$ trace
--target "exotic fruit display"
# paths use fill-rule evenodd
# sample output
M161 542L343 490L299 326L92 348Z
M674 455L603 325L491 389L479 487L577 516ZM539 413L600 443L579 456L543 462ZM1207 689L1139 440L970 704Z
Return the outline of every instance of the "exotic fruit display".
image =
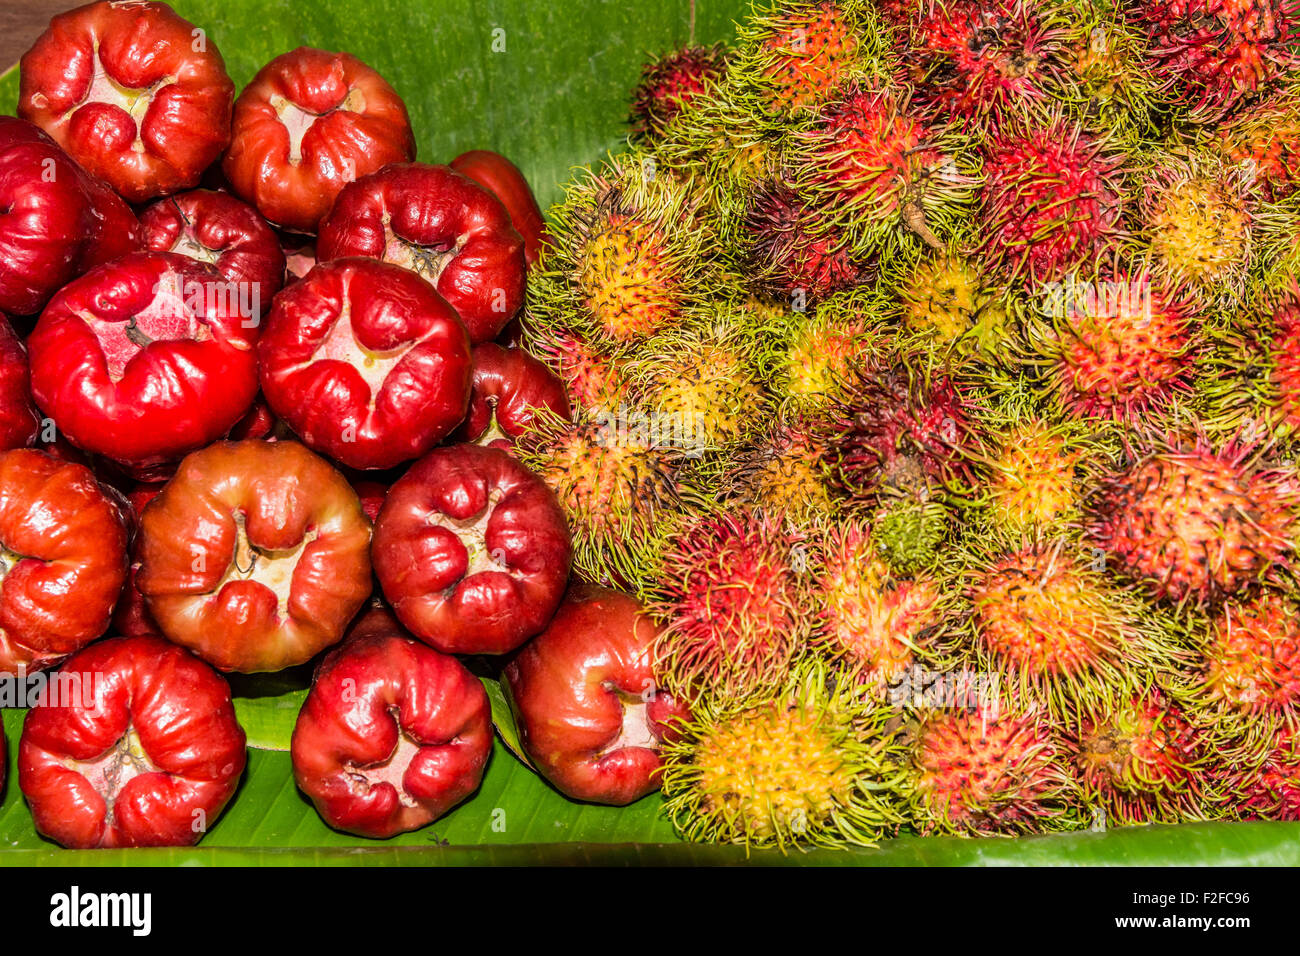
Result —
M371 586L370 526L357 495L342 475L297 442L220 442L187 457L160 494L146 506L140 520L137 585L158 628L168 639L189 648L222 671L272 671L302 663L342 638L344 630L369 595Z
M32 670L50 667L105 633L127 575L128 532L120 507L87 468L28 448L0 453L0 673L13 673L20 667Z
M226 680L189 652L155 637L118 637L83 650L66 664L63 673L77 679L64 685L73 689L36 705L26 715L18 751L18 782L40 832L66 847L89 848L148 846L184 846L197 843L215 822L234 793L246 763L245 734L237 722Z
M258 332L258 318L240 297L229 295L225 279L211 266L174 253L139 252L102 265L66 286L47 306L28 341L33 395L63 434L81 449L107 457L140 474L161 467L223 436L250 408L257 391L257 360L253 348Z
M299 232L313 232L344 185L390 163L411 161L415 156L415 145L404 102L382 76L350 54L301 47L277 57L262 68L235 101L229 147L221 166L234 190L274 224Z
M373 552L376 572L385 595L400 620L416 636L445 653L500 654L511 651L545 627L562 598L569 573L572 549L565 516L554 494L541 479L502 449L470 445L456 445L437 449L417 463L390 488L376 522Z
M488 699L480 682L457 660L411 639L385 611L368 612L352 628L345 643L325 657L314 675L312 686L294 727L291 751L295 780L329 826L366 837L382 838L426 826L477 790L491 752L492 736Z
M122 197L134 203L194 186L229 143L234 84L227 75L221 54L204 32L182 18L163 2L120 3L102 0L59 15L21 60L19 114L49 132L89 174L107 181Z
M631 596L594 585L577 585L570 590L548 627L515 655L503 673L520 730L521 742L530 760L551 783L573 799L616 805L628 804L660 788L663 742L673 739L689 712L675 697L657 686L652 657L658 627Z

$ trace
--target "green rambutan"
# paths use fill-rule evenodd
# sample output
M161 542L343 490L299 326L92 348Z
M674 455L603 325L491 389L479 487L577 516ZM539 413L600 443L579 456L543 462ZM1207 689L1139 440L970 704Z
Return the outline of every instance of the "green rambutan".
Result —
M941 349L988 358L997 358L1012 334L1012 308L1007 288L989 280L977 263L956 253L948 252L920 260L901 283L899 294L903 307L901 322L904 328L925 342Z
M1216 797L1207 768L1210 755L1206 731L1192 721L1184 707L1158 686L1152 685L1118 703L1080 717L1077 728L1067 735L1067 744L1088 803L1105 814L1107 824L1130 825L1152 823L1173 823L1212 818L1218 814L1213 807Z
M986 700L970 709L932 711L917 724L912 742L911 808L914 825L923 834L945 833L996 836L1076 829L1080 826L1077 789L1063 760L1063 745L1044 714L1031 710L1012 709Z
M1070 29L1071 39L1065 44L1062 68L1069 73L1074 98L1066 107L1089 128L1110 130L1123 139L1136 142L1152 136L1156 130L1151 108L1161 99L1161 85L1152 78L1145 62L1146 39L1123 19L1112 15L1115 4L1107 0L1085 5Z
M917 104L955 122L990 129L1002 128L1006 123L1038 111L1051 102L1068 98L1068 74L1063 68L1065 32L1051 5L1027 0L928 0L912 25L911 37L903 54L903 80L916 88Z
M910 578L897 577L879 553L878 543L869 527L858 519L830 525L819 536L819 567L814 590L820 625L811 643L877 700L886 700L889 689L927 653L943 615L942 593L936 579L923 573Z
M676 523L662 541L655 576L646 596L647 605L666 625L655 647L656 668L670 691L693 702L708 697L720 706L744 704L781 686L806 641L812 618L802 577L809 559L802 533L787 531L776 518L748 508L689 516Z
M1087 503L1087 535L1115 561L1120 573L1144 585L1154 598L1175 603L1214 604L1257 585L1277 580L1291 552L1297 490L1293 474L1251 459L1246 448L1228 446L1216 452L1202 442L1190 449L1158 451L1117 472L1105 475Z
M910 577L932 569L938 565L952 534L953 516L945 504L932 495L932 489L924 488L889 490L881 496L873 515L872 531L880 556L895 574Z
M786 691L744 710L719 710L706 704L697 705L682 733L664 748L665 811L687 840L743 844L749 847L870 846L903 822L896 807L900 750L886 710L872 705L852 688L830 681L817 667L805 667Z
M1117 173L1123 158L1109 153L1107 144L1059 116L1023 131L1014 127L995 134L987 148L981 204L982 255L992 267L1011 277L1022 276L1032 284L1059 279L1079 267L1095 267L1123 238L1121 187Z
M635 133L649 140L659 140L665 136L670 123L699 96L707 94L725 72L727 53L722 45L709 47L688 46L652 60L643 66L640 80L632 96L632 117Z
M850 237L858 251L867 253L895 247L911 236L936 249L943 247L935 232L950 233L954 221L970 198L976 180L956 162L963 146L962 138L950 129L934 126L911 111L905 98L892 91L855 84L839 92L806 130L796 133L798 144L794 174L802 194L817 197L818 205L828 210L827 221Z

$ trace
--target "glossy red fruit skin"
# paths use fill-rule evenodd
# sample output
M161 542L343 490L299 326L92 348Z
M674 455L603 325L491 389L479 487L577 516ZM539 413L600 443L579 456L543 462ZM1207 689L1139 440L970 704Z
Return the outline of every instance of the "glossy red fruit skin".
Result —
M571 540L563 511L549 486L510 455L500 449L464 444L438 448L422 459L391 487L376 524L372 551L375 570L385 596L401 621L414 635L442 652L461 654L505 654L545 628L563 596L572 558Z
M132 544L128 577L112 617L112 629L114 633L126 636L143 636L164 637L149 611L143 594L139 591L136 580L140 568L138 531L140 518L146 505L161 492L163 485L159 483L139 483L125 496L130 507L135 539Z
M457 436L463 440L508 449L513 446L513 441L527 430L538 410L569 421L572 415L563 381L544 363L519 348L504 348L494 343L484 343L475 347L473 380L468 415Z
M275 671L304 662L341 639L345 629L371 592L370 527L357 496L340 472L296 442L220 442L187 456L174 476L142 513L138 551L140 570L135 580L157 625L168 639L191 649L218 669L245 673Z
M363 510L370 521L375 522L386 498L390 486L380 482L362 479L350 481L354 490L359 496Z
M66 286L48 305L27 342L35 401L76 446L118 462L140 476L222 436L250 409L257 391L256 319L241 314L242 306L214 267L173 253L137 252L99 267ZM152 341L142 347L131 339L133 328Z
M140 219L146 249L173 252L213 264L225 279L256 293L259 318L284 283L286 260L277 235L253 207L227 193L208 190L193 190L157 201L141 212Z
M28 710L19 744L18 780L39 832L68 848L180 846L196 844L234 794L247 759L245 734L237 722L227 681L187 651L153 637L115 637L87 648L67 662L61 673L77 675L85 701L79 693L62 694ZM123 759L123 747L130 746L147 761L138 773L127 776L139 765ZM73 762L101 762L97 770ZM110 772L114 761L121 769Z
M492 193L446 166L410 163L389 166L349 184L340 192L330 213L321 222L315 253L321 261L354 255L394 262L422 275L461 316L475 344L493 340L522 307L527 284L522 236L515 230L504 206Z
M40 422L30 391L30 374L26 349L4 315L0 313L0 452L30 445L36 440Z
M502 203L509 213L512 223L524 240L526 261L529 268L535 266L549 237L540 207L527 181L520 170L510 160L498 153L488 150L472 150L457 156L450 164L451 168L491 191Z
M85 173L53 140L33 124L12 116L0 116L0 233L0 310L25 315L36 313L58 289L89 268L141 247L140 225L129 207L108 186Z
M438 652L406 636L390 615L377 609L366 614L351 630L346 642L328 654L318 668L292 734L291 751L295 780L330 827L366 837L383 838L423 827L438 818L478 789L492 749L490 706L481 682L453 657ZM374 779L360 780L367 768L391 760Z
M96 2L53 17L47 30L21 59L18 115L43 127L90 175L104 179L123 198L136 203L194 186L229 143L234 86L225 69L223 58L209 37L162 2Z
M652 647L659 629L632 596L594 585L582 584L572 587L548 627L516 653L503 672L525 752L538 771L567 797L621 807L659 789L662 762L657 747L676 732L675 722L689 717L686 706L657 687L652 666ZM636 730L630 739L625 736L625 722Z
M31 670L53 666L105 632L127 576L128 531L118 506L87 468L27 448L0 453L0 600L0 673L14 673L20 664Z
M271 408L309 446L350 467L360 469L385 469L419 457L453 431L463 419L469 402L472 362L468 334L455 312L424 280L399 266L352 257L321 264L277 296L265 322L259 348L262 390Z
M407 162L415 158L415 144L405 105L394 89L375 71L352 55L302 47L277 57L261 69L235 102L231 143L223 161L223 171L236 192L273 223L298 232L313 232L345 184L391 163ZM288 126L301 134L295 141Z

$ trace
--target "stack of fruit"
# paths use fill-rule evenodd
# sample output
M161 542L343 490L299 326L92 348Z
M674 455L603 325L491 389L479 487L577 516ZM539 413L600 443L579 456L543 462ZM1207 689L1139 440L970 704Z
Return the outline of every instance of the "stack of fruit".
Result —
M665 747L667 807L684 836L760 845L868 843L899 830L999 835L1192 819L1300 818L1300 598L1293 578L1300 482L1292 456L1300 417L1297 165L1300 161L1300 14L1291 3L1133 0L793 0L756 7L732 49L686 48L648 64L634 97L631 147L573 183L551 222L552 241L533 280L524 322L527 347L561 374L574 411L571 421L536 419L521 453L555 490L572 524L576 573L638 594L662 627L653 650L657 681L692 709Z

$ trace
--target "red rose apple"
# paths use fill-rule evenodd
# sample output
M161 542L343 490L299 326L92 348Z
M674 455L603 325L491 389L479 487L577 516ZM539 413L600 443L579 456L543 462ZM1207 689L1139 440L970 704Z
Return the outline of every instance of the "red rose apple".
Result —
M0 672L14 673L20 663L30 669L50 667L104 633L127 575L128 532L117 503L100 485L88 469L27 448L0 453Z
M509 652L546 626L563 595L571 563L571 542L564 514L554 494L541 479L503 450L473 445L458 445L436 449L418 462L391 487L376 524L373 550L374 566L384 594L402 623L422 640L447 653L498 654Z
M390 163L411 161L415 155L415 145L405 106L395 91L377 72L349 54L302 47L277 57L261 69L235 103L231 144L222 167L234 190L274 223L296 231L313 232L345 184Z
M45 129L89 174L104 179L123 197L134 203L197 185L205 169L216 160L228 143L234 87L218 49L205 34L161 2L95 2L53 17L47 30L21 59L18 115Z
M474 348L474 368L469 412L459 434L464 440L509 449L515 439L527 430L538 411L569 420L571 412L563 381L544 363L518 348L504 348L494 343L484 343Z
M14 117L0 116L0 262L0 309L23 315L36 313L57 290L87 269L140 247L140 226L128 206L105 184L88 175L37 126Z
M465 329L452 308L423 279L398 266L361 259L344 259L318 265L307 277L285 289L274 301L259 344L263 392L272 409L307 445L354 469L376 469L394 466L422 455L459 425L467 409L471 376L471 353Z
M173 253L137 252L99 267L65 287L46 308L28 341L33 391L37 403L74 444L144 474L224 435L249 409L257 392L256 319L214 267Z
M491 707L481 683L458 661L408 638L388 613L378 610L367 613L353 628L344 644L329 653L320 664L292 734L291 752L295 780L329 826L366 837L384 838L428 825L479 787L492 747Z
M65 664L59 685L51 684L45 700L30 709L25 719L18 752L18 780L40 833L69 848L191 845L197 842L217 818L234 793L246 763L245 734L237 722L228 685L216 672L185 650L153 637L117 637L86 648Z
M549 240L541 210L529 185L520 170L508 158L489 150L473 150L460 155L451 162L451 168L476 182L494 194L508 210L512 223L524 240L526 261L530 269L538 261L542 248Z
M573 586L546 630L522 648L505 668L504 677L520 732L521 743L532 763L558 790L574 799L623 806L659 789L660 745L675 732L674 723L687 717L686 706L656 687L651 650L659 630L631 596L594 585Z
M524 299L526 280L522 238L514 228L505 207L489 191L445 166L410 163L389 166L345 186L320 226L316 250L321 261L350 256L364 256L398 264L420 274L452 305L465 323L474 344L492 340L520 309Z
M115 633L127 636L163 636L152 616L143 595L139 591L136 580L140 568L138 531L140 518L146 505L161 492L163 485L158 483L140 483L125 496L131 512L131 524L135 532L127 581L112 617L112 628Z
M0 314L0 451L27 446L35 442L40 422L30 393L30 376L26 349L4 315Z
M146 247L153 251L171 251L210 264L250 302L256 301L257 307L252 310L258 319L284 283L285 257L276 234L252 207L227 193L208 190L194 190L158 201L144 210L140 217Z
M186 457L174 477L144 510L141 521L137 583L159 628L169 640L188 647L222 671L273 671L304 662L338 640L371 591L370 527L357 496L340 473L296 442L221 442Z

